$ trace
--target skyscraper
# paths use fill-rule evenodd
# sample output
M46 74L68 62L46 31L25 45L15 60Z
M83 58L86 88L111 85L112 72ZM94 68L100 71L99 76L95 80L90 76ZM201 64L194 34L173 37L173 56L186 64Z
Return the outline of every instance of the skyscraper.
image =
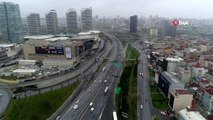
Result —
M46 25L48 34L50 34L54 35L58 34L58 25L57 14L55 10L51 10L45 15L46 19Z
M15 3L9 2L0 2L0 35L4 41L5 42L19 43L22 42L23 38L22 29L22 25L20 12L19 5Z
M73 34L77 33L77 12L73 9L72 9L68 10L68 12L66 13L67 27L67 31L69 34Z
M137 31L138 19L137 15L133 15L135 16L130 16L130 32L132 33L136 33Z
M81 10L82 25L82 29L83 31L87 31L92 30L92 8L85 8Z
M32 13L28 16L27 16L28 30L29 34L32 35L39 35L41 31L41 28L40 17L38 13Z

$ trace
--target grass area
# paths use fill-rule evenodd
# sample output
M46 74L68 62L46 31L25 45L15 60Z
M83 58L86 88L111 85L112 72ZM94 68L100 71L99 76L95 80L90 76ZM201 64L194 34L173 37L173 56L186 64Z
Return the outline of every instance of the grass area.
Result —
M1 76L0 77L2 79L14 81L18 79L17 78L16 76L7 76L3 75Z
M154 70L149 67L148 70L149 75L150 79L153 79L155 77L155 73Z
M137 81L137 60L134 61L127 61L126 60L124 69L120 79L120 83L118 85L121 89L121 93L116 95L116 105L118 120L122 120L123 118L121 112L127 113L128 115L128 120L136 120L137 118ZM135 49L131 46L129 45L127 49L127 53L126 54L128 59L136 59L139 57L140 53Z
M164 97L159 91L156 86L150 86L151 94L152 101L153 107L154 107L161 110L167 110L168 108L168 104L165 102L166 100Z
M28 97L23 99L12 100L6 112L5 119L6 120L44 120L46 119L58 109L61 105L72 93L77 87L78 86L80 82L76 82L71 85L58 90L53 91L46 93Z

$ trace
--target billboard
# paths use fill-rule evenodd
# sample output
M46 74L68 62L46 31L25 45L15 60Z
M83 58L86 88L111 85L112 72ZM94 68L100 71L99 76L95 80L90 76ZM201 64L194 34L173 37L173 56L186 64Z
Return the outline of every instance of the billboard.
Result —
M70 47L65 47L65 52L66 58L70 59L71 57L72 59L72 55L71 48Z
M63 55L64 51L63 53L63 47L59 47L49 46L36 46L35 49L36 54L52 54Z

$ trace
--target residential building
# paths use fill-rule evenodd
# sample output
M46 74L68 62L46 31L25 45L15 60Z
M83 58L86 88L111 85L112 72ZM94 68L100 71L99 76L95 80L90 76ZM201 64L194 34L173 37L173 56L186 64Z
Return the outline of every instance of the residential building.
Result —
M167 72L161 72L159 76L158 84L157 85L166 96L168 96L169 92L173 91L177 89L184 89L185 86L184 83L180 81L176 74Z
M130 32L132 33L136 33L137 31L138 22L138 18L137 15L133 15L135 16L130 16Z
M54 35L58 34L58 25L57 14L55 10L51 10L45 15L46 19L46 25L48 34L50 34Z
M188 90L184 89L177 89L175 90L170 92L169 95L169 99L168 104L171 109L177 113L181 110L188 106L191 106L193 98L193 96Z
M41 28L40 17L39 13L31 13L31 14L27 16L28 30L29 35L40 35L41 33Z
M211 86L209 87L204 90L204 94L202 103L206 110L210 112L213 112L213 105L212 107L213 103L213 87Z
M194 111L187 108L184 109L179 111L178 114L178 120L206 120L198 111Z
M174 72L175 72L175 71L177 68L180 62L184 60L183 59L178 57L170 58L169 56L167 59L166 57L163 61L163 63L162 67L163 71Z
M205 79L201 79L203 80L199 81L199 85L203 88L206 88L208 86L213 85L213 82L209 80Z
M81 15L82 27L82 31L87 31L92 30L92 8L85 8L81 10Z
M74 34L78 32L77 27L77 14L76 10L72 9L69 9L67 13L66 14L67 26L67 30L68 34Z
M207 52L208 50L207 46L203 45L200 45L199 47L201 52Z
M0 37L1 35L4 41L4 42L9 43L21 43L23 40L22 28L22 24L20 12L19 5L15 3L9 2L0 2Z
M193 77L197 78L201 78L205 76L205 70L203 66L201 66L198 62L197 64L192 66L192 71Z
M190 71L192 71L191 67L190 67L186 65L184 66L179 66L178 69L179 67L178 72L178 76L183 83L185 84L191 81L192 79L192 72Z

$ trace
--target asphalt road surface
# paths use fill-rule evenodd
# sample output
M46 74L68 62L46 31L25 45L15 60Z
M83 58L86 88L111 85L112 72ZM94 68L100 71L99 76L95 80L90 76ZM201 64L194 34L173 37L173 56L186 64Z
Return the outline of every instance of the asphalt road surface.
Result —
M10 101L11 97L8 91L5 90L0 88L0 117L1 115L6 109Z
M150 91L148 75L146 54L141 50L142 47L140 46L138 42L134 42L133 44L132 42L132 46L136 48L140 53L141 54L139 60L140 58L140 61L138 65L138 93L139 97L138 104L137 110L138 108L138 119L141 120L152 120L152 103L150 95ZM142 73L143 73L143 76L139 74Z

